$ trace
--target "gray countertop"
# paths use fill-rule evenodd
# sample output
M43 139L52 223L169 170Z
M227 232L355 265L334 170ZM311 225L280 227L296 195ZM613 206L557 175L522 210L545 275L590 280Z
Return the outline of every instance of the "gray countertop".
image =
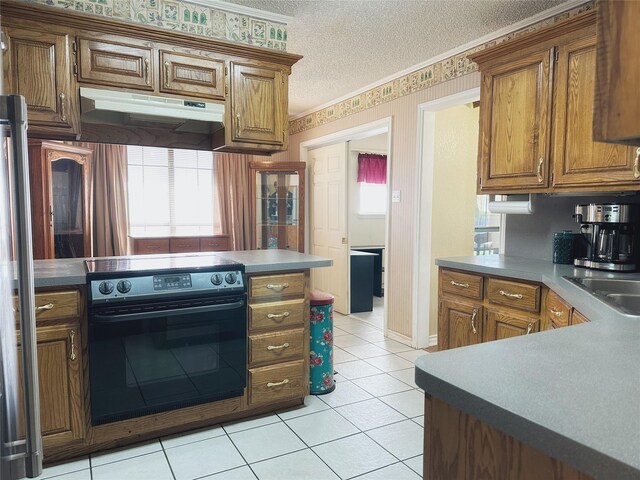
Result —
M239 262L244 264L246 273L258 273L277 272L331 266L332 262L330 259L288 250L257 250L253 251L242 251L214 252L213 254L222 258ZM86 272L84 264L84 258L74 259L34 260L35 286L40 287L69 286L86 284ZM193 253L187 254L174 254L178 256L189 256L201 254ZM213 253L207 252L200 255L209 255ZM147 255L152 258L155 255Z
M609 277L640 278L638 274L611 274L521 258L492 255L440 259L436 261L438 266L544 283L589 318L590 323L426 355L416 360L416 382L426 392L445 401L541 451L597 478L640 479L640 317L621 314L563 277Z

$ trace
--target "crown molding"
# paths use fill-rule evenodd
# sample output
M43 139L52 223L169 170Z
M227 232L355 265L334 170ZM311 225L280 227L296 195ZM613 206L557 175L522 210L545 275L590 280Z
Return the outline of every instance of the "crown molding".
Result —
M220 0L189 0L189 2L208 7L226 11L226 12L246 15L251 17L284 24L290 23L293 19L293 17L270 12L227 2Z

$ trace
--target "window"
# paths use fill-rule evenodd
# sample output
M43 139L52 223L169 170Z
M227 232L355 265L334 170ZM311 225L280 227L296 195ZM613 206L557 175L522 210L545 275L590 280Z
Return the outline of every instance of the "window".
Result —
M213 154L208 152L135 146L127 146L129 183L128 184L130 232L132 236L157 236L180 235L188 236L209 235L214 234L214 201Z
M481 255L496 254L500 252L502 215L489 212L488 205L490 199L489 195L480 195L476 197L477 199L474 233L474 255Z
M387 207L386 203L387 199L387 184L378 184L359 182L359 214L364 215L385 215Z

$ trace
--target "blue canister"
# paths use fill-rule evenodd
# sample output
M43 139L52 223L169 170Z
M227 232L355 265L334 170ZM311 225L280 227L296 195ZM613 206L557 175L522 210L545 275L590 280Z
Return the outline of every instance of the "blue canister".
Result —
M329 393L335 389L333 374L333 308L334 296L313 289L310 294L310 393L315 395Z
M576 246L577 238L580 234L567 230L564 231L554 233L553 240L553 263L560 264L573 264L573 262L576 257Z

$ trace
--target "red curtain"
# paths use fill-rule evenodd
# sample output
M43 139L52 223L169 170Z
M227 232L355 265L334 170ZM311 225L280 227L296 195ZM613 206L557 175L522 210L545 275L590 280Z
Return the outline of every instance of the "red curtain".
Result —
M358 175L357 182L361 183L361 182L373 184L387 184L387 156L385 155L364 153L358 155Z

